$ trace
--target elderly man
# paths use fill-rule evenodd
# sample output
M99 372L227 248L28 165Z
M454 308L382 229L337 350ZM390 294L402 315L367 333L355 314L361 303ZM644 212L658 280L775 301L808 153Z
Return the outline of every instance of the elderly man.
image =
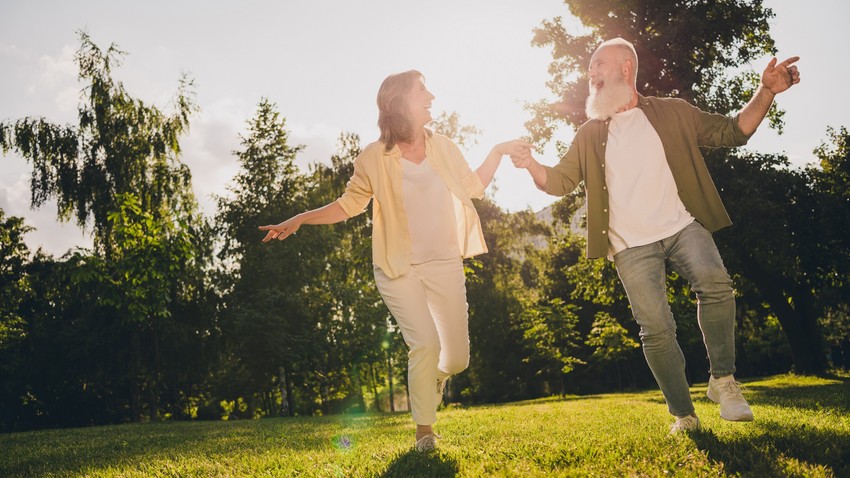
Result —
M699 322L710 363L708 398L720 405L720 417L733 421L752 421L754 416L733 375L735 368L734 328L735 304L732 283L710 233L732 224L709 174L698 147L743 146L767 114L775 95L800 82L795 56L779 63L773 58L762 74L760 86L750 101L734 118L705 112L680 99L644 97L636 89L638 61L633 44L619 37L602 43L592 56L589 69L590 95L585 106L589 120L579 128L569 149L555 167L543 166L529 154L511 157L515 165L528 171L538 188L552 195L565 196L583 182L587 200L587 257L613 259L639 328L645 358L667 402L670 413L676 417L671 434L700 428L688 388L684 357L676 339L676 326L666 297L667 264L688 280L697 297Z

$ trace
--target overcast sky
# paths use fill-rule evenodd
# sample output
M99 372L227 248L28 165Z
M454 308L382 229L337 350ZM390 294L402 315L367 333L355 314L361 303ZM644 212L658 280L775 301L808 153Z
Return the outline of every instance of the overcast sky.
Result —
M413 68L424 72L429 89L437 96L431 112L456 111L463 122L483 131L465 155L475 168L494 144L526 134L522 124L530 118L522 104L550 97L546 84L551 52L531 46L532 30L545 19L570 15L562 0L433 0L423 3L404 0L351 1L339 0L236 1L76 1L0 0L0 120L15 120L26 116L43 117L54 123L77 124L76 110L81 89L73 56L79 45L77 30L84 28L102 49L114 42L128 54L115 73L130 95L168 111L182 71L194 78L200 111L191 121L191 132L183 138L183 160L191 167L196 195L206 215L215 214L211 194L223 194L238 165L232 151L240 148L239 137L263 96L272 100L286 119L292 143L306 145L297 162L305 171L310 163L329 161L341 131L358 133L365 144L377 138L375 97L379 84L388 74ZM747 148L764 153L786 153L797 166L815 161L811 151L825 140L827 126L850 126L845 82L850 74L841 36L850 17L850 3L845 0L763 0L776 14L770 28L781 59L799 54L802 83L779 97L779 105L786 110L785 134L778 136L765 126L756 133ZM91 243L74 224L58 224L54 203L31 211L29 185L31 166L19 157L0 156L0 206L7 215L23 216L37 230L27 235L28 245L60 256L72 247ZM506 158L488 192L506 210L541 209L556 199L536 190L525 172L514 169ZM558 160L548 149L540 159L547 165ZM752 64L760 72L770 58Z

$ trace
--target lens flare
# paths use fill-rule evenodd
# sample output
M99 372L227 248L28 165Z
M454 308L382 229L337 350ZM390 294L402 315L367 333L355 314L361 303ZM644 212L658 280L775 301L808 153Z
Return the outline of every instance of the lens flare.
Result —
M334 437L333 441L336 448L341 451L348 451L352 449L354 445L353 441L349 436L345 435L340 435L335 437Z

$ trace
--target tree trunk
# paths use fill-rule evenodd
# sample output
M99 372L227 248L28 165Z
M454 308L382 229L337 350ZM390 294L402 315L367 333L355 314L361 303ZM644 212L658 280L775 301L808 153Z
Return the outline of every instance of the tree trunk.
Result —
M288 399L287 382L285 372L285 368L282 364L279 367L279 385L281 396L281 406L279 412L279 416L290 416L289 406Z
M622 378L620 367L620 360L616 360L615 359L614 364L617 374L618 391L623 391Z
M287 409L289 416L295 416L296 412L295 413L295 408L294 397L292 387L292 380L286 380L285 385L286 392L287 398ZM284 377L286 374L284 372Z
M141 386L140 382L141 378L141 347L138 327L131 325L132 329L131 336L131 349L130 366L131 388L130 393L131 421L138 424L141 420Z
M823 341L814 314L807 310L808 313L799 313L788 316L778 313L776 315L786 335L791 351L794 368L794 372L803 375L816 375L825 373L827 367L826 358L822 352Z
M353 374L355 379L356 395L358 402L358 406L361 413L366 411L365 401L364 399L362 381L360 372L360 368L358 363L353 363Z
M377 377L375 369L375 365L373 361L368 365L370 366L371 376L372 389L374 398L374 403L376 411L380 412L381 410L378 392L377 387Z
M817 322L817 313L814 306L815 301L810 292L806 291L804 287L798 287L795 294L787 294L774 275L767 273L757 266L751 264L751 268L754 272L749 275L779 321L790 346L795 374L812 375L825 373L827 366L827 362L823 350L823 340Z
M158 337L158 319L154 317L153 324L152 336L154 352L154 369L150 386L150 418L152 422L157 422L159 418L159 388L161 364L161 356Z
M394 401L393 371L391 357L389 349L387 349L387 362L388 376L389 398L389 406L391 412L395 412Z

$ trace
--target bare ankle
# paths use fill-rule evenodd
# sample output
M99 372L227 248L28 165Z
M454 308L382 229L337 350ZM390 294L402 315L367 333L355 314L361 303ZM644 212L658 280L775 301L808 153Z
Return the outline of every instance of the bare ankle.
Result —
M418 440L423 437L430 434L433 434L433 427L430 425L417 425L416 434L416 439Z

